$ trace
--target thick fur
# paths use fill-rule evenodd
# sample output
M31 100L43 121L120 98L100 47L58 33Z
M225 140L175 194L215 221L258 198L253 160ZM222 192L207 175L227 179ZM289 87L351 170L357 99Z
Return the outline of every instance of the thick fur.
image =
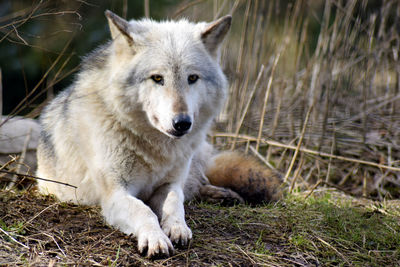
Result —
M282 195L282 191L280 187L282 183L280 175L267 168L254 159L248 156L245 156L237 152L222 152L213 157L210 164L206 170L206 174L211 184L220 187L228 188L236 192L249 203L256 204L263 202L276 201L280 199Z
M140 252L147 251L148 256L159 254L169 255L173 250L173 243L187 244L193 235L185 222L183 201L203 195L205 199L216 198L242 201L241 197L233 191L211 185L205 175L206 167L212 164L213 149L205 140L213 119L218 114L225 99L228 83L217 61L219 45L229 29L231 18L227 16L211 23L191 23L186 20L158 22L146 19L128 22L107 10L112 41L97 49L85 59L74 83L47 106L41 117L42 132L38 148L38 176L77 185L77 189L39 180L39 188L42 193L55 195L62 201L68 201L80 204L99 204L106 221L126 233L136 235ZM183 115L191 121L190 128L182 131L173 125L174 119ZM189 76L199 78L194 82L189 82Z

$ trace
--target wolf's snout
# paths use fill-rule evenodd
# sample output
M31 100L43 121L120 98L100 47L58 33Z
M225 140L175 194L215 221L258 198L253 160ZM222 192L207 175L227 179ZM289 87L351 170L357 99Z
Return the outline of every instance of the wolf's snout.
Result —
M187 133L190 129L192 124L192 120L190 116L185 114L180 114L176 116L175 116L172 121L172 125L174 129L174 135L180 137L178 136L182 136Z

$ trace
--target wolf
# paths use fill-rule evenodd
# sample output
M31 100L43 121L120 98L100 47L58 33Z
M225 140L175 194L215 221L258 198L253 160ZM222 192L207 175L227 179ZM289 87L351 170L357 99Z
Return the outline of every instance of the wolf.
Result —
M254 194L259 198L272 199L279 198L276 176L255 163L248 163L243 172L236 170L244 158L233 153L218 155L206 140L213 120L220 111L227 94L228 82L218 62L219 48L231 25L231 16L226 16L212 22L193 23L186 20L157 22L147 19L126 21L110 11L106 12L112 40L98 48L83 60L81 69L72 85L56 97L43 111L40 119L42 129L37 151L38 163L37 176L75 185L77 189L46 181L38 181L40 193L55 195L59 200L88 205L100 205L106 222L127 234L133 234L137 239L139 251L150 257L157 255L171 255L174 249L173 244L187 245L193 234L185 222L184 201L198 197L202 199L243 201L243 197L229 188L229 177L234 177L231 184L240 191L245 180L250 182L250 192L263 188ZM208 175L218 184L218 176L223 177L220 187L209 183ZM247 180L245 172L252 173L253 178ZM226 161L225 167L216 166Z

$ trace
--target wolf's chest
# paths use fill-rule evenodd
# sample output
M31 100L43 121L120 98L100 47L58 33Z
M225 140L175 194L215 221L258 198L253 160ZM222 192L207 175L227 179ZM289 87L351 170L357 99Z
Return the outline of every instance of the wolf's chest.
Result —
M183 186L185 180L186 180L191 162L190 160L181 161L175 164L155 166L152 170L145 167L140 169L135 168L132 173L132 175L129 180L126 184L127 189L131 195L136 197L144 201L148 200L158 188L166 184L181 182L182 186Z
M196 146L192 144L189 140L176 140L176 142L160 142L155 138L150 141L139 138L130 138L126 136L128 138L122 138L117 141L115 139L110 145L110 151L115 161L112 165L119 166L117 169L119 173L120 181L124 187L126 187L130 194L144 201L148 200L157 188L166 184L180 182L183 187L184 182L187 177L189 168Z

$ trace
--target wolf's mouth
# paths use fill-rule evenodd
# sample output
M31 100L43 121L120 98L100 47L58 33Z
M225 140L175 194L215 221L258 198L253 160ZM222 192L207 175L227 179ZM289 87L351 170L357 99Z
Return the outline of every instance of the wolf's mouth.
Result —
M174 138L180 138L185 135L189 133L190 131L191 130L183 131L170 130L166 132L169 133L167 134Z

